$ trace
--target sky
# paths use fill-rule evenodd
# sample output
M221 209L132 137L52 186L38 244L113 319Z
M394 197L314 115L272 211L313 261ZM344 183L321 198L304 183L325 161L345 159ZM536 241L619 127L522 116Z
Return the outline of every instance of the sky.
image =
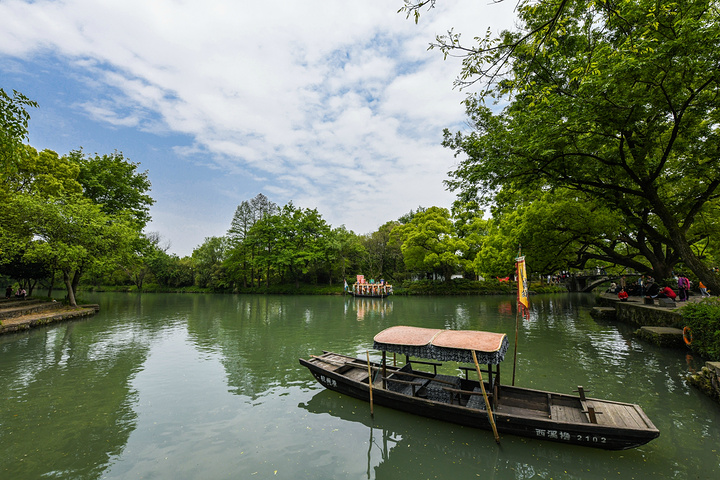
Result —
M403 0L24 0L0 0L0 88L19 91L40 104L30 111L29 143L39 150L48 148L62 155L80 148L88 155L120 152L148 173L154 200L148 232L159 232L171 253L186 257L208 237L226 235L237 205L262 193L281 207L289 202L300 208L315 208L330 225L366 234L418 207L450 207L455 196L442 183L458 161L453 152L441 146L443 129L468 131L462 101L469 92L453 89L453 80L460 74L461 60L427 48L437 35L452 29L466 40L512 27L515 1L471 0L440 0L432 11L423 10L418 24L399 12Z

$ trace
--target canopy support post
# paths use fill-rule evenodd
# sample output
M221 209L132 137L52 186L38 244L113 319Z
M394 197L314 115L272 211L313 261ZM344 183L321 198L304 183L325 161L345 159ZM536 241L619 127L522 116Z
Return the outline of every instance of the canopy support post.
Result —
M370 351L366 350L367 362L369 386L369 398L371 418L374 418L373 405L373 379L371 367L370 362L369 352Z
M383 389L387 389L386 380L385 380L387 376L386 365L386 352L384 349L382 352L382 387Z
M471 350L472 354L479 380L480 385L485 402L486 408L488 415L489 421L492 427L496 442L496 443L500 444L500 441L496 426L491 409L491 406L484 385L480 368L475 351L476 350Z

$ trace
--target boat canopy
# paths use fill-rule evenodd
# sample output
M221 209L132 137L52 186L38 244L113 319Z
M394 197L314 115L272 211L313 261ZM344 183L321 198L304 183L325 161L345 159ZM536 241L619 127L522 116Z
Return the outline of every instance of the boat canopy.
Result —
M479 363L496 365L502 362L509 345L506 334L479 331L434 329L406 326L395 326L382 331L374 337L374 349L416 357L432 359L443 361L453 361L465 363L473 363L472 351L475 351Z

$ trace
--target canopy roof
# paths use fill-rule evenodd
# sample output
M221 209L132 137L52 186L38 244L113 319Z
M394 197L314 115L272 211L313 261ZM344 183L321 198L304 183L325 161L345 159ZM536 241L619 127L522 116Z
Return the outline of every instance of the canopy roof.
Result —
M472 351L475 351L479 362L486 364L499 364L503 359L509 345L506 334L479 331L434 329L406 326L396 326L383 330L374 337L374 349L417 357L434 359L442 361L454 361L468 363L473 363Z

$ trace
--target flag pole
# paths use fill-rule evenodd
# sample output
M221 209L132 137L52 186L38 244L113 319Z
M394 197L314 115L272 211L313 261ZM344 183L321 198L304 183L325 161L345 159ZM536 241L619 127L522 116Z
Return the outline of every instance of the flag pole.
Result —
M520 283L522 280L520 277L519 265L519 261L518 261L521 256L521 246L519 243L518 257L516 260L516 277L518 284L516 303L516 314L515 337L513 363L512 386L516 385L515 384L516 373L517 351L518 343L519 321L520 310L521 306L520 299Z

